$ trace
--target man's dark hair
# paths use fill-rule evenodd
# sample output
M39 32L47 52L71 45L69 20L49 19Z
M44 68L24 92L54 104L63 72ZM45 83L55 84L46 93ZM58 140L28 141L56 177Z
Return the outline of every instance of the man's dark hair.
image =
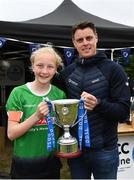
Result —
M88 21L83 21L85 22L81 22L77 24L72 27L72 38L74 38L74 33L75 35L76 30L81 29L82 30L86 28L91 28L95 34L96 32L96 28L94 24L92 22Z

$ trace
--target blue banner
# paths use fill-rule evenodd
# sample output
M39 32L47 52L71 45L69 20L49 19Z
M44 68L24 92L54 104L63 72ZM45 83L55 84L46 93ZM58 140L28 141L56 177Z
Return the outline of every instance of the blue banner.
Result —
M31 53L42 47L42 45L41 44L33 43L34 44L29 44L30 53Z
M114 59L114 63L115 62L118 64L120 64L119 59Z
M0 38L0 48L2 48L7 40L5 38L1 37Z
M68 65L72 63L72 60L74 56L74 49L72 48L64 48L64 55L66 62L67 66Z
M122 64L127 65L129 64L129 60L130 50L132 49L129 48L125 48L127 49L121 49L121 53L123 58L124 58L124 63Z

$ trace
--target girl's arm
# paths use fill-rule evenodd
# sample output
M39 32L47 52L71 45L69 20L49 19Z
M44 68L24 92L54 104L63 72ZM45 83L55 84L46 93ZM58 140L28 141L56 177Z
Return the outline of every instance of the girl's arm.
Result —
M10 140L13 140L21 136L27 132L30 128L32 128L33 125L35 125L35 123L43 117L47 115L48 113L48 108L47 103L43 102L41 102L38 106L35 113L30 116L29 118L24 121L20 123L14 120L10 120L10 114L8 117L8 122L7 135Z

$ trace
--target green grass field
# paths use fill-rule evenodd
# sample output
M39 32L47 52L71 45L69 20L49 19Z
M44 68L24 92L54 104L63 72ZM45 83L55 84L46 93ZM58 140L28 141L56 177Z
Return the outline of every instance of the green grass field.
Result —
M0 179L6 179L4 178L8 179L9 178L10 168L11 163L12 149L12 145L10 141L8 140L6 140L5 149L3 152L0 152ZM71 179L69 168L67 164L67 160L65 159L61 159L61 162L63 166L62 165L61 174L61 179Z

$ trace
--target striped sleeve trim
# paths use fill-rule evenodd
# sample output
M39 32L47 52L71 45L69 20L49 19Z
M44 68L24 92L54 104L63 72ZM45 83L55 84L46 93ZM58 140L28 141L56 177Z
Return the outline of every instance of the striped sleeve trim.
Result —
M22 117L23 112L19 111L9 111L7 112L8 116L8 120L11 121L20 122L20 118Z

